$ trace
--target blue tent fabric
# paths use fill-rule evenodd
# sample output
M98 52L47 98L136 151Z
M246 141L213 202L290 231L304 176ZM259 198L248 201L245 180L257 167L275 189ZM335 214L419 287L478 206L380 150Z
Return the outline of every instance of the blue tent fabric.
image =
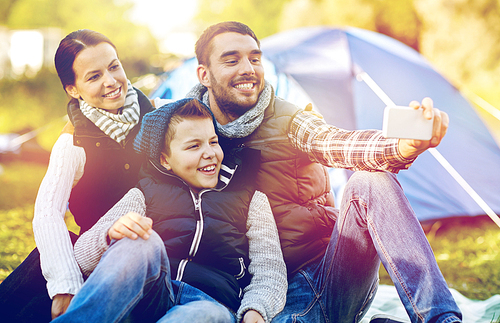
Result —
M411 48L387 36L370 31L354 28L306 27L275 34L262 40L261 45L264 57L265 78L274 86L277 95L301 107L312 101L314 106L325 118L328 123L346 129L382 129L384 104L367 85L356 78L358 71L365 71L397 105L408 105L411 100L421 100L427 96L432 98L436 107L448 113L450 120L450 128L438 150L496 213L500 214L500 149L485 125L465 98L417 52ZM426 152L417 158L410 170L399 172L398 178L420 221L433 220L445 217L483 215L483 211L434 158L430 153ZM197 59L191 58L174 71L168 73L166 79L150 97L181 99L197 81L196 74Z

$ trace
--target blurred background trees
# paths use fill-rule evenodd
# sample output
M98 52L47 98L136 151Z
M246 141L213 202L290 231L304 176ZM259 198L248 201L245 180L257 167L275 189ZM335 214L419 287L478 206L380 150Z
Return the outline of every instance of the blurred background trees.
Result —
M194 19L184 24L198 36L208 25L225 20L237 20L249 25L261 39L283 30L312 25L352 26L380 32L399 40L423 54L441 73L460 89L467 89L477 94L495 106L500 107L500 91L496 90L500 82L500 2L496 0L268 0L198 0L198 12ZM12 30L37 29L56 27L61 31L61 37L74 30L82 28L94 29L105 34L115 43L128 75L133 82L148 74L159 74L174 61L183 58L171 53L163 53L159 51L158 41L147 27L133 22L130 15L135 0L100 1L96 0L79 1L57 0L0 0L0 29L5 28ZM43 125L65 114L66 97L52 68L41 69L35 76L29 74L0 78L0 133L10 132L33 128ZM55 134L47 140L47 150L52 145ZM169 13L165 10L164 19L169 21ZM488 115L478 111L487 119L491 119ZM151 12L157 9L152 5Z

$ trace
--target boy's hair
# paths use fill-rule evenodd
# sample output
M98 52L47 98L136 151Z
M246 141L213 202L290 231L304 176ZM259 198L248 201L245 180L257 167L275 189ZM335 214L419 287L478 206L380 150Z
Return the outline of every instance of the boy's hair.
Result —
M186 119L202 119L207 118L212 120L212 115L208 109L198 100L190 100L182 106L177 109L171 117L166 129L164 143L163 151L170 157L170 144L175 135L176 126L181 122Z
M254 32L246 25L242 23L234 21L226 21L211 26L206 29L205 30L197 41L195 45L195 51L197 59L199 64L204 65L208 67L210 65L209 56L212 50L212 39L216 36L223 33L229 32L233 32L238 33L244 35L248 35L252 37L256 42L258 47L260 48L260 42Z

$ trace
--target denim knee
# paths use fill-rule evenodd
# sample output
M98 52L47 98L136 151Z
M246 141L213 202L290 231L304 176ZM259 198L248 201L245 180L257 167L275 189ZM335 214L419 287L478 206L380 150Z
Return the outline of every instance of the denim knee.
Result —
M374 195L383 195L395 193L399 196L402 192L402 188L395 174L382 171L371 172L363 171L357 171L352 174L347 183L344 192L344 196L348 196L354 194L360 196L367 194Z
M352 174L347 183L347 186L359 187L364 188L368 187L381 188L393 187L395 185L400 187L395 174L387 172L381 171L372 172L364 171L357 171Z
M128 238L124 238L120 240L113 240L107 252L111 252L116 255L119 254L128 259L137 261L141 263L147 262L153 260L166 258L166 251L162 240L156 232L153 232L147 240L142 239L140 237L134 240ZM106 256L105 252L104 256Z

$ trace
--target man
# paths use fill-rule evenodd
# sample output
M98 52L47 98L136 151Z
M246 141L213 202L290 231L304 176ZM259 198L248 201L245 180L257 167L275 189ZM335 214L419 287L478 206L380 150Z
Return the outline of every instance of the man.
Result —
M259 40L247 26L237 22L223 22L207 28L196 43L196 54L199 64L197 73L200 83L186 96L198 98L210 106L219 124L220 142L225 150L238 146L252 147L261 151L261 167L257 177L258 189L266 193L269 197L278 228L283 252L288 271L289 286L285 308L272 322L359 322L372 302L378 283L378 271L381 260L390 275L412 322L461 322L461 314L434 259L433 253L414 213L393 173L408 168L418 155L430 147L438 146L448 127L448 115L434 108L431 100L427 98L421 103L411 102L412 107L421 109L427 119L435 119L432 139L428 141L384 139L380 131L347 131L328 125L314 113L302 111L293 105L275 96L271 85L265 82ZM347 184L339 210L334 207L326 170L324 166L344 168L356 171Z

